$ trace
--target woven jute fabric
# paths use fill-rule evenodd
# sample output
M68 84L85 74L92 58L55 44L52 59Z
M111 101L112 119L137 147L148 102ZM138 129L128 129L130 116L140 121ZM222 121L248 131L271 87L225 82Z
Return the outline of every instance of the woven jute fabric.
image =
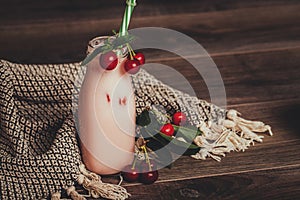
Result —
M0 199L37 199L46 198L53 193L59 192L64 188L73 186L80 173L79 167L82 162L76 127L76 108L76 99L79 93L79 82L84 78L85 69L81 67L79 63L47 65L37 65L17 64L1 60L0 65L0 146ZM226 110L192 96L187 95L164 84L142 69L138 74L132 77L132 82L135 90L136 110L140 114L145 107L154 105L161 106L170 114L180 110L186 113L191 124L196 126L209 121L216 122L226 117Z

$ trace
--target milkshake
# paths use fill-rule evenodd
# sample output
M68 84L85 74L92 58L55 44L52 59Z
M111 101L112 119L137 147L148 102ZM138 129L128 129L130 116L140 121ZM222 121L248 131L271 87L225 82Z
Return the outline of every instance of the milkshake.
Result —
M132 86L130 74L126 72L124 65L127 60L127 52L125 47L112 53L117 56L117 60L113 60L109 53L105 55L101 53L92 59L87 65L86 73L79 94L78 114L79 124L79 129L82 157L84 163L89 170L99 174L113 174L121 171L124 166L131 164L134 156L135 132L135 109L134 92ZM105 40L115 38L99 37L94 39L90 42L88 52L92 52L95 48L105 44ZM105 60L111 60L114 66L110 68L104 65Z

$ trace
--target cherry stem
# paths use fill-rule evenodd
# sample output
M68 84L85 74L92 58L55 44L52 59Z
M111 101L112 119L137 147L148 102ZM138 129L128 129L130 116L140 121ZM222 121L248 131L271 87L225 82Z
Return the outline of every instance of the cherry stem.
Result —
M146 159L146 163L148 163L149 169L151 172L152 170L152 166L151 168L150 160L146 147L146 145L144 145L140 148L142 148L145 154Z
M133 56L131 51L129 43L126 44L127 46L130 57L130 60L133 60Z
M139 148L144 152L146 161L147 165L148 163L149 169L151 172L152 170L151 163L150 162L150 158L147 150L146 143L145 143ZM148 132L147 129L146 131Z
M139 154L141 152L138 152L134 159L132 166L131 170L132 169L135 169L136 162Z
M130 44L128 42L128 45L131 51L133 56L135 56L136 55Z
M134 51L129 43L126 44L129 52L130 58L132 60L133 60L135 55L136 55Z

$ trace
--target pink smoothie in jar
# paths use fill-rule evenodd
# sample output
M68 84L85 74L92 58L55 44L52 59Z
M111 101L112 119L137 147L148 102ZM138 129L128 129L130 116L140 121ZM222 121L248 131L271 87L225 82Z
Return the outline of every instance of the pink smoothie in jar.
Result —
M99 62L101 54L97 55L92 61L88 63L84 80L79 93L78 117L79 125L79 131L82 155L83 162L89 170L102 175L116 173L122 170L127 165L131 164L134 156L135 132L135 110L134 91L132 86L130 74L126 73L124 65L127 59L126 54L126 49L119 49L118 58L118 63L116 68L112 70L106 70L101 67ZM92 40L89 47L88 52L90 52L95 48L104 44L109 37L99 37Z

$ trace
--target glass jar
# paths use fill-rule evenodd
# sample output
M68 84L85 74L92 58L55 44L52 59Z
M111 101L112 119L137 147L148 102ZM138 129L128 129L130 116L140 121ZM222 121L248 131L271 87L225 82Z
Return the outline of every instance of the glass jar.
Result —
M118 62L116 69L110 70L105 70L100 65L100 58L101 54L97 55L92 61L87 64L83 82L80 89L78 107L78 113L79 131L82 155L83 162L89 170L102 175L116 173L122 170L127 165L131 164L134 156L135 132L135 117L136 113L135 108L134 91L132 85L130 74L126 73L124 66L127 59L127 48L117 50ZM88 53L91 53L97 47L103 45L105 40L113 40L115 37L98 37L89 42Z

